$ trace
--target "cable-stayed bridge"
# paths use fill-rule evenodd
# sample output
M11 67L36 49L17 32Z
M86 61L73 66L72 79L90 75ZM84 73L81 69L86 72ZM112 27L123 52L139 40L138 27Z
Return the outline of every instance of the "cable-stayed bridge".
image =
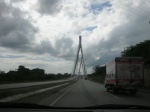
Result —
M79 42L77 51L75 59L73 68L72 75L79 75L81 71L81 69L83 69L83 73L86 77L87 73L87 72L85 64L83 52L82 43L82 38L83 37L79 36Z

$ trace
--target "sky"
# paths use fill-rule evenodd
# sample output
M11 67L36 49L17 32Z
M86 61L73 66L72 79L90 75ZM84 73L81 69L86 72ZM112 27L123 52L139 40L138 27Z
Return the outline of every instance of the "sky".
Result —
M130 46L150 39L150 23L149 25L150 17L150 0L83 0L0 0L0 66L0 70L7 72L10 70L16 70L20 64L31 69L35 68L39 68L44 69L46 73L72 73L72 71L75 59L79 41L79 35L83 36L82 37L82 44L84 56L85 63L88 73L93 73L92 68L97 65L104 65L115 58L121 56L121 52L126 48Z

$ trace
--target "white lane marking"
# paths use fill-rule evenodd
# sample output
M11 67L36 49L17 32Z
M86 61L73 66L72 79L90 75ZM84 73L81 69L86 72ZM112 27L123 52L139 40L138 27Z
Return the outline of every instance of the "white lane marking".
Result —
M52 106L57 102L66 94L75 86L73 84L73 86L69 88L66 92L59 97L52 103L49 105Z
M120 98L110 93L106 92L107 94L116 98Z
M59 85L47 88L43 89L37 90L34 91L21 94L11 96L1 99L0 98L0 102L8 102L16 100L22 98L33 95L44 92L50 90L63 86L68 84L70 83L66 83Z

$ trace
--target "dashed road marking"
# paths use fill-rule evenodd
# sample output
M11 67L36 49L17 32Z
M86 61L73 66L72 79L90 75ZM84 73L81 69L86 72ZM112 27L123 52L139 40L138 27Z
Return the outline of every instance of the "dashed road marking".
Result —
M66 94L74 87L74 85L72 86L63 94L59 97L52 103L49 105L52 106L56 103Z

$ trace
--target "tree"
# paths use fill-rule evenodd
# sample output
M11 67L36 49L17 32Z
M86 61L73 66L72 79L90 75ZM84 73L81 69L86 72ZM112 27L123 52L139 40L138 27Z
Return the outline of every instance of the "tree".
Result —
M106 67L105 66L101 66L97 65L98 66L94 66L93 69L93 74L97 75L101 75L101 74L106 72Z
M19 74L25 76L25 75L29 75L30 70L29 69L24 67L25 66L20 65L17 70L18 70Z
M103 66L97 65L93 67L93 73L92 74L88 74L88 77L99 82L104 83L104 79L106 75L106 66Z
M150 40L146 40L143 42L141 42L137 44L134 46L132 44L132 46L125 48L127 49L123 51L121 55L123 57L143 57L144 61L144 63L145 65L150 64Z

